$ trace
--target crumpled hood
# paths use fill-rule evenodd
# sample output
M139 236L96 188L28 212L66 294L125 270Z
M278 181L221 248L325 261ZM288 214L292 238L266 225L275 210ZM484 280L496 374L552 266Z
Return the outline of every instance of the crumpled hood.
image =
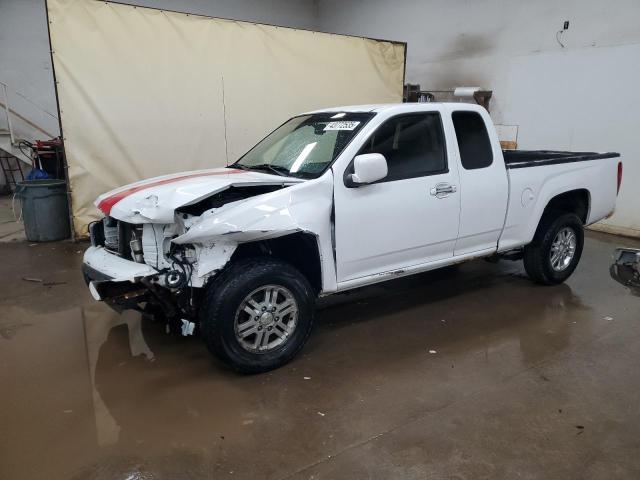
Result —
M269 174L260 172L226 168L211 169L185 172L148 179L113 190L98 197L94 204L105 214L120 220L132 223L173 223L175 209L197 202L209 196L233 186L262 185L291 185L305 181L300 179Z

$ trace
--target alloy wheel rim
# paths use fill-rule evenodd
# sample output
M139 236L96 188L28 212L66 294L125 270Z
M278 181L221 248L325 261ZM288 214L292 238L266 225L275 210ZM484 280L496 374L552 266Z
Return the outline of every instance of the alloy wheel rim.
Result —
M552 269L558 272L562 271L569 267L575 255L577 243L577 238L575 232L570 227L563 227L556 235L551 245L550 254L550 261Z
M237 341L244 349L252 353L267 353L281 346L288 341L297 326L298 320L298 305L291 291L281 285L264 285L254 290L243 299L236 312L234 323L234 328Z

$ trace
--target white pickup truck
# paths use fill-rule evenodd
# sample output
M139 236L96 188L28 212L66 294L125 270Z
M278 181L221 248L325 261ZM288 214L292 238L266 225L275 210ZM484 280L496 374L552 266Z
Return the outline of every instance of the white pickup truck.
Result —
M305 344L313 326L315 298L480 257L523 259L526 272L535 282L549 285L564 281L575 270L583 249L583 227L613 214L623 170L618 153L585 153L546 151L502 151L491 118L483 108L469 104L418 103L340 107L302 114L286 121L230 167L174 174L135 183L101 195L95 203L106 217L90 225L91 244L84 256L83 272L93 296L119 310L130 308L163 316L189 333L197 326L211 351L240 372L259 372L278 367L293 358Z

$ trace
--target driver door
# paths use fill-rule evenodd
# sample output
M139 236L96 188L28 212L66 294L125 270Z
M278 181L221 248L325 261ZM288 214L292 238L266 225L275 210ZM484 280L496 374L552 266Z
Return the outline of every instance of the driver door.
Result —
M439 112L420 112L395 116L387 120L374 131L359 153L380 153L386 157L389 175L376 183L348 188L340 176L335 176L335 237L338 283L362 279L367 283L365 277L452 257L458 233L460 206L460 197L457 166L449 163L442 120ZM353 168L353 161L346 171Z

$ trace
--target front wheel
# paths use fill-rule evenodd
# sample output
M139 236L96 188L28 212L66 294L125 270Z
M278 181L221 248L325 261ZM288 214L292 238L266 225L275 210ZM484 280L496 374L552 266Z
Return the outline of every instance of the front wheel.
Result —
M210 351L223 361L242 373L255 373L267 371L283 365L292 359L306 343L312 329L314 313L314 292L306 278L290 264L275 259L260 258L242 260L228 267L207 289L200 315L200 324L203 337Z
M584 232L583 225L579 217L572 213L552 213L544 216L540 223L532 242L524 248L524 267L529 277L537 283L545 285L550 285L562 283L573 273L580 259L584 242Z

